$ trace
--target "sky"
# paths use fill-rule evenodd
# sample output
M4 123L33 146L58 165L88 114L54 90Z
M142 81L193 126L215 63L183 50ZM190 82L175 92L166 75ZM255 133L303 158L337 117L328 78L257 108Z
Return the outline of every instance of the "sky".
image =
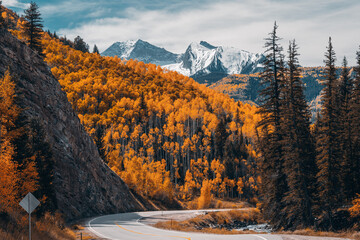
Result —
M176 53L183 53L191 42L206 41L215 46L230 46L256 53L264 52L264 39L273 28L274 20L279 25L278 32L279 37L283 38L282 43L285 50L289 41L295 38L299 46L300 64L304 66L322 66L328 40L331 35L338 62L337 65L341 65L343 57L347 57L350 65L355 65L355 53L359 50L360 40L360 0L354 0L105 0L37 0L44 22L44 27L70 39L80 36L92 47L95 43L102 52L114 42L141 39ZM20 0L3 0L3 4L21 14L30 1Z

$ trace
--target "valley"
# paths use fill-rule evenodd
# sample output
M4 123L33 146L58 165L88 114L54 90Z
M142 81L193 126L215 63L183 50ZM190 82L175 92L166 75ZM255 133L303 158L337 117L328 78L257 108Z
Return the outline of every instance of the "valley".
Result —
M2 5L0 0L0 164L0 238L8 240L24 239L33 227L33 239L77 239L79 233L90 231L99 238L116 239L198 239L299 240L316 238L298 235L359 239L360 197L360 150L360 51L356 51L356 64L350 67L345 56L341 64L337 64L331 36L326 47L323 67L302 67L299 61L299 48L295 40L290 40L287 52L282 48L276 21L266 40L264 53L254 53L234 47L215 45L205 41L191 42L182 54L174 53L140 39L116 42L101 53L95 43L92 52L88 43L79 34L72 40L61 34L45 29L40 11L47 8L41 8L34 2L23 5L24 16ZM27 193L31 193L41 202L30 218L18 203ZM257 232L255 225L262 225L264 231ZM112 20L96 20L97 24ZM86 227L79 224L86 219Z

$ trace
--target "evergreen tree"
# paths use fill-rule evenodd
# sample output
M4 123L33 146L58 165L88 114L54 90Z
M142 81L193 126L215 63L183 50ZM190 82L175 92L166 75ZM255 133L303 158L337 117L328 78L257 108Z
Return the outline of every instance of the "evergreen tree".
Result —
M339 120L339 141L341 149L341 176L343 192L345 198L350 202L356 194L355 189L356 182L354 182L354 168L352 152L352 131L351 127L350 104L350 99L352 91L353 85L352 80L350 76L350 70L347 66L347 60L344 56L343 65L338 90L338 100L337 107L338 105L337 117Z
M318 192L318 197L320 201L322 213L320 213L325 221L327 219L329 229L333 229L333 213L341 202L341 197L339 193L341 186L339 176L339 165L341 157L339 153L338 132L338 122L336 118L336 87L337 80L335 64L336 59L334 50L332 45L331 38L329 38L329 43L325 57L325 74L324 87L322 97L323 107L321 111L321 115L319 133L317 137L316 144L317 155L316 158L318 169L317 178L319 187Z
M351 96L350 105L350 109L351 129L352 133L353 133L351 137L352 141L352 157L353 167L354 185L355 189L353 190L357 193L360 193L360 135L360 79L360 49L356 56L357 64L355 68L355 76L353 84L354 86Z
M89 52L89 48L88 44L86 44L84 40L79 36L77 36L74 40L74 49L84 52L84 53Z
M5 27L5 21L3 17L2 16L3 9L2 6L2 1L0 0L0 29Z
M24 32L27 37L28 43L30 48L36 51L40 54L42 54L42 46L41 42L42 34L42 28L43 28L41 15L39 11L39 8L37 4L33 2L31 2L29 8L25 10L25 15L24 17L26 21L24 27Z
M60 40L63 44L71 47L74 48L74 43L72 41L67 39L65 35L64 37L61 37Z
M226 121L225 116L221 116L220 119L220 120L215 130L215 158L219 158L222 159L224 155L224 148L228 135L226 129Z
M93 53L101 54L99 52L99 50L98 48L95 43L93 50Z
M55 211L57 205L56 200L55 192L53 188L54 170L54 162L50 145L45 140L45 133L43 128L38 120L32 119L29 125L29 143L33 157L32 158L35 162L39 178L39 187L35 194L38 198L43 200L42 204L37 212L38 215L42 215L46 211Z
M298 58L297 46L295 40L290 43L288 52L289 58L287 63L289 67L284 92L284 109L283 114L284 118L282 126L284 129L283 144L283 152L284 170L287 176L288 190L284 199L284 210L287 220L285 228L307 227L313 225L312 207L312 192L313 194L312 184L315 179L315 165L313 141L310 132L310 111L305 99L304 93L303 82L301 82Z
M281 116L281 110L283 102L282 92L284 81L284 66L282 48L279 44L280 39L277 35L277 26L275 21L273 30L266 39L265 47L267 48L265 52L266 59L264 63L264 70L261 76L261 84L265 87L260 94L262 101L259 112L263 116L259 124L261 131L260 133L259 146L262 157L261 166L263 201L264 214L276 228L283 224L285 219L282 211L283 207L283 198L287 188L286 178L283 167L283 156L281 143L282 139Z

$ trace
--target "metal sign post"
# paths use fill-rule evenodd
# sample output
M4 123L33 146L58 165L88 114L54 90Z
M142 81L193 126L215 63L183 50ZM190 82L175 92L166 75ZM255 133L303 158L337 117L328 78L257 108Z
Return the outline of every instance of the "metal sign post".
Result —
M31 193L28 193L21 201L19 204L24 210L28 212L29 216L29 240L31 240L31 214L40 203Z

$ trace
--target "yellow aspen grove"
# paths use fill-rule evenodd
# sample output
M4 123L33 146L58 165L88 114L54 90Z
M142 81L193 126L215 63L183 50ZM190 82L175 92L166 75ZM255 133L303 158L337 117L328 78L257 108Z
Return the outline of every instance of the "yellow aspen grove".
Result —
M237 185L237 190L239 195L240 201L243 193L244 184L242 178L239 178L236 185Z
M243 129L243 135L249 139L254 138L256 107L246 104L238 104L231 98L199 84L192 79L152 64L147 64L133 60L124 61L116 57L102 57L101 55L75 50L67 39L54 37L44 32L42 43L45 60L51 68L53 75L57 78L85 128L94 140L103 158L116 173L120 175L129 186L143 195L156 198L165 186L179 187L177 193L180 198L193 199L199 195L204 179L212 180L213 189L219 189L225 175L232 171L230 181L239 178L238 173L249 174L248 169L242 169L238 162L234 169L223 170L225 158L223 151L214 151L214 149L225 149L225 142L229 146L238 145L235 135L239 137L239 129ZM230 158L241 159L247 154L233 148ZM218 159L219 169L214 175L210 169L210 163ZM234 191L230 186L224 186L223 196ZM221 142L216 133L222 123ZM243 197L252 197L252 193L246 192ZM161 184L152 184L156 178ZM247 149L243 140L242 149ZM169 185L167 175L171 181ZM250 172L256 172L253 168Z
M211 191L211 185L210 181L206 179L202 183L201 192L200 196L198 200L198 209L206 209L210 207L211 202L212 198Z

